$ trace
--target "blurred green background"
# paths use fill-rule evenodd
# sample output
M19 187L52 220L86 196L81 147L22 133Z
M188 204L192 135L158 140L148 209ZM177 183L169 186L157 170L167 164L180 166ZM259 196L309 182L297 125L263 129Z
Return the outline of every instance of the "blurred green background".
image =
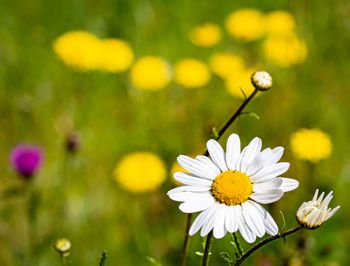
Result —
M350 182L349 128L349 90L350 2L345 0L325 1L187 1L183 0L99 1L58 1L30 0L16 1L2 0L0 4L0 148L1 189L0 212L0 265L60 265L59 255L52 247L57 238L66 237L72 242L70 261L72 265L96 265L103 250L108 250L107 265L153 265L146 257L151 257L165 265L179 265L186 215L178 210L178 204L167 197L165 193L175 185L169 176L160 188L153 192L136 195L123 190L114 179L113 170L122 157L134 151L150 151L160 156L166 163L168 171L179 154L194 154L202 152L213 125L220 128L242 101L228 94L222 80L214 75L209 84L201 88L185 89L173 82L163 90L153 92L136 90L129 82L129 72L117 74L97 72L78 72L62 63L52 49L53 41L63 33L73 30L86 30L101 38L122 38L130 43L136 58L145 55L156 55L167 59L172 64L185 57L193 57L205 61L212 53L228 49L244 57L248 65L261 64L274 77L274 88L253 100L246 110L255 112L260 116L259 120L249 116L241 116L223 137L220 143L225 143L229 133L237 132L245 146L255 135L263 138L263 148L281 145L287 148L282 160L292 162L286 176L298 179L301 185L298 189L285 195L279 202L268 207L281 228L282 222L279 210L283 211L289 228L295 225L295 213L302 201L310 200L316 187L326 191L334 190L335 199L330 206L342 205L340 211L320 229L304 233L305 242L297 235L290 236L284 246L282 239L260 250L246 263L264 265L300 265L301 260L313 265L346 265L349 260L350 228L345 224L350 218L348 191ZM261 50L261 41L246 43L236 41L224 30L224 21L231 11L247 7L267 12L283 9L294 15L297 23L298 35L306 41L309 55L304 63L290 68L278 68L264 61ZM295 159L290 149L290 135L301 127L320 128L330 135L334 147L331 157L315 165ZM22 142L36 143L45 149L45 162L40 172L29 185L21 181L8 164L8 155L13 146ZM193 27L209 20L222 27L223 39L218 45L208 48L197 47L188 40L187 32ZM82 139L81 149L75 154L67 154L64 144L65 136L60 128L72 123ZM226 251L233 252L229 236L213 242L211 265L225 265L218 252ZM191 238L187 265L198 265L201 258L194 252L202 250L201 239L198 234ZM35 215L29 227L26 208L28 190L35 194ZM28 249L32 255L28 263Z

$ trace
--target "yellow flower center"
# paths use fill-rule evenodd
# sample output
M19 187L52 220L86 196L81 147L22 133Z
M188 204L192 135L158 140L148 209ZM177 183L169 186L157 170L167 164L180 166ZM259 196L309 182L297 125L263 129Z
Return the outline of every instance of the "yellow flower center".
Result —
M212 185L212 193L215 198L221 203L228 205L238 205L248 200L249 196L252 194L252 190L253 186L249 177L240 171L235 171L230 170L223 172L217 176Z

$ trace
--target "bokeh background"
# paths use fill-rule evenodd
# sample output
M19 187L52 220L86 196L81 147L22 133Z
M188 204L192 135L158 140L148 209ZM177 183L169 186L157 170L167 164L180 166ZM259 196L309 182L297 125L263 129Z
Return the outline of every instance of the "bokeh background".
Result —
M333 190L335 197L331 205L342 205L340 211L320 229L289 237L285 245L282 240L260 249L246 264L271 265L346 265L350 259L349 200L350 167L349 144L350 127L349 114L349 90L350 2L345 0L325 1L213 1L157 0L123 1L117 0L85 1L2 0L0 4L0 189L0 265L60 265L59 254L52 248L57 238L66 237L72 242L70 261L72 265L96 265L103 250L108 252L107 265L179 265L186 215L178 210L178 204L167 197L165 192L176 186L170 173L177 156L181 154L193 155L202 153L213 127L220 128L242 101L242 95L230 93L224 80L208 65L210 56L220 52L231 52L243 59L246 69L264 68L275 78L272 90L260 94L245 110L257 113L260 119L250 116L241 116L222 138L221 143L225 143L229 133L237 132L245 146L255 135L263 138L263 147L285 146L285 153L282 159L292 163L286 176L300 180L300 187L268 208L281 228L283 223L279 210L283 211L288 228L296 225L295 213L302 201L310 200L316 187L326 191ZM101 39L118 38L127 42L134 55L133 64L119 73L96 69L80 69L64 61L54 48L55 41L65 33L77 30L87 31ZM280 65L267 57L265 47L268 36L264 34L250 41L231 35L226 26L227 18L233 11L250 8L260 11L263 17L273 11L282 10L289 12L296 22L292 35L305 46L301 51L294 47L274 46L273 50L282 57L298 55L295 63ZM202 79L202 75L210 75L207 81L195 88L188 88L178 80L169 76L167 85L153 90L139 89L130 78L130 69L140 57L150 55L165 59L172 77L175 63L184 58L195 58L204 63L209 72L198 74L191 67L184 72ZM166 172L165 179L151 191L134 193L122 187L114 175L115 168L122 159L134 152L152 152L163 161ZM329 135L332 143L332 153L316 163L302 160L291 151L291 135L301 128L318 128ZM31 180L23 180L9 163L9 153L18 143L29 143L41 146L45 154L43 166ZM216 44L206 47L200 46L188 37L194 27L208 22L216 24L221 34ZM219 253L223 251L234 252L229 237L213 242L211 265L225 265ZM187 265L197 265L201 259L195 252L202 251L201 238L197 235L191 238ZM67 138L74 132L81 143L78 151L70 152L66 147ZM128 165L137 183L147 184L142 173L133 172L133 165ZM241 80L236 87L249 85L241 73L232 71L235 80ZM252 18L248 16L238 23L245 33ZM77 46L76 53L84 49L85 41L75 44L68 39L68 47ZM140 160L139 164L147 166L147 161Z

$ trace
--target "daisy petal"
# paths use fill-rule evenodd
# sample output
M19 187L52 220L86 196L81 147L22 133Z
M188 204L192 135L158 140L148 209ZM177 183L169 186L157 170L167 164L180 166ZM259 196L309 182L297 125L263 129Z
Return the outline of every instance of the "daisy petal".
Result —
M246 173L247 169L248 166L259 153L261 149L262 145L262 142L260 138L256 137L243 149L242 153L241 162L240 172Z
M268 161L272 154L272 150L270 148L266 148L255 157L252 162L248 165L246 173L249 177L250 176L254 174L258 171L262 169L266 164L267 166L267 161Z
M269 180L282 174L287 171L290 165L290 164L286 162L281 162L283 163L280 163L268 165L264 167L259 171L250 177L253 182L261 182Z
M175 201L183 202L192 200L199 196L199 195L204 194L208 194L208 191L202 192L190 192L186 191L184 192L170 193L169 196L169 198Z
M231 134L228 139L227 141L226 150L226 161L227 167L231 170L236 170L236 164L240 157L241 145L239 136L236 134Z
M279 189L282 183L282 178L274 178L264 182L259 182L253 183L253 192L258 192L266 190L277 189Z
M199 214L196 218L192 224L191 229L190 227L189 233L191 236L198 232L198 231L205 223L211 216L214 210L216 210L217 206L218 205L214 204L213 205Z
M243 217L241 214L241 217L239 225L239 230L242 236L248 243L252 243L255 242L256 238L256 235L250 230L248 226L245 222Z
M193 192L209 191L212 188L209 186L196 186L182 185L168 191L167 195L169 195L173 193L184 192L186 191Z
M266 162L266 164L273 164L278 162L281 158L283 154L284 150L284 148L280 146L277 147L271 150L272 154L271 152L271 156Z
M197 160L205 164L213 171L215 176L214 178L215 180L215 177L221 173L221 171L217 166L209 157L201 155L197 155L199 156L196 156L196 160Z
M244 219L246 223L249 227L251 231L259 237L262 237L265 233L265 228L263 220L261 215L259 211L254 205L249 202L251 201L247 201L242 204L242 212Z
M229 207L226 214L225 221L225 226L227 231L231 233L236 232L238 228L239 221L238 217L239 217L237 212L239 212L241 211L239 206L229 206Z
M192 186L204 186L208 187L211 186L213 181L207 179L199 178L198 176L191 174L183 172L177 172L174 174L174 178L181 183Z
M216 215L219 209L219 205L221 205L217 202L215 202L215 208L211 214L212 215L208 216L206 221L202 227L200 235L203 237L205 236L213 229L215 221Z
M187 213L192 213L201 211L206 209L210 207L215 201L215 200L210 193L206 193L206 194L201 193L201 194L197 196L192 198L192 199L181 204L180 204L179 208L182 212Z
M261 205L255 202L251 201L250 201L260 212L264 220L264 223L266 231L269 235L276 235L278 232L278 227L276 223L272 217L269 213L269 212L264 209Z
M179 155L181 156L178 156L177 160L181 167L182 167L193 174L202 178L214 180L216 176L215 174L208 166L201 162L184 155Z
M297 180L288 178L280 178L282 179L282 183L280 187L280 189L284 192L286 192L291 191L295 189L299 186L299 182Z
M210 155L215 164L220 168L222 172L224 172L228 170L225 160L225 153L223 149L220 144L216 141L212 139L207 142L207 148Z
M219 239L225 236L226 232L225 227L225 217L227 212L228 206L227 206L224 204L220 204L219 207L218 211L216 213L215 224L214 222L213 233L215 238Z
M279 200L283 195L283 191L279 189L274 189L276 190L266 190L258 192L254 192L250 197L250 198L259 203L263 204L267 204L275 202Z

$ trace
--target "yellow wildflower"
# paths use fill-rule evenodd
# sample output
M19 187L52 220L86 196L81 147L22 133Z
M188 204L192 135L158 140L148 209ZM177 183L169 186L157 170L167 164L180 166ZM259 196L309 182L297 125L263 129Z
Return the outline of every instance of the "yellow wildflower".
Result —
M192 88L204 86L210 81L211 75L209 70L205 63L201 61L192 58L188 58L180 61L175 64L174 71L174 80L179 84L187 88Z
M219 76L223 78L227 78L232 75L233 75L238 72L242 72L244 69L244 60L239 56L233 53L229 52L220 52L212 55L209 59L209 65L212 71Z
M54 50L64 63L73 67L79 70L95 70L98 66L100 51L100 41L97 37L92 34L88 32L82 31L72 31L64 34L56 39L53 45Z
M126 156L120 161L115 170L114 173L116 179L119 183L121 187L130 192L137 193L152 191L158 188L162 184L166 177L167 172L164 163L157 155L147 152L136 152Z
M296 23L294 18L292 14L286 11L281 10L277 11L271 12L265 16L265 22L266 32L267 34L276 35L283 35L292 33L295 29Z
M264 40L263 47L266 59L276 66L285 67L289 67L293 65L299 64L304 62L307 56L307 47L305 42L297 37L295 34L290 34L286 36L276 36L278 35L268 37Z
M321 159L325 159L329 157L332 151L332 143L329 135L323 132L319 129L307 129L303 128L291 135L291 147L293 152L298 159L307 160L315 163L321 160Z
M153 56L144 56L137 60L135 64L132 67L130 75L132 84L137 88L143 90L159 90L167 86L171 80L172 72L171 74L171 69L169 65L166 61L159 57Z
M189 38L192 43L198 46L204 47L208 47L212 46L216 44L220 41L221 37L221 31L219 26L215 24L211 23L205 23L205 24L195 27L189 32Z
M262 37L264 33L264 18L263 14L259 10L253 9L241 9L231 13L228 17L226 21L226 28L229 33L235 38L240 39L246 41L253 41L258 39Z
M101 51L99 59L100 63L100 69L107 71L116 73L124 71L129 68L132 62L134 57L133 52L128 43L123 40L119 39L106 39L101 41L100 47Z
M256 68L250 68L244 70L240 72L238 72L231 76L226 79L226 87L229 93L236 97L240 98L244 98L244 94L242 93L242 89L243 90L247 97L255 90L254 86L252 84L251 80L251 76L256 70Z

